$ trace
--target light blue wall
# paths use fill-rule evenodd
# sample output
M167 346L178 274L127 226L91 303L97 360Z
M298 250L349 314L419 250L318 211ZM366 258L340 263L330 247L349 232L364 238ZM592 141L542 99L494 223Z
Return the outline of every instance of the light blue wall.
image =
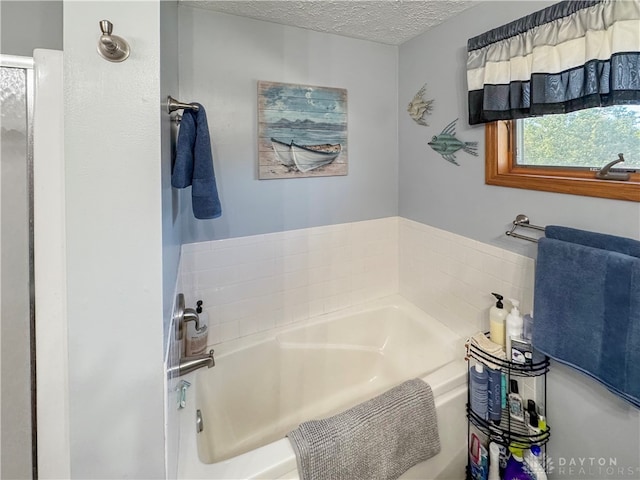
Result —
M180 100L197 101L206 106L213 144L214 163L223 210L222 218L212 220L195 220L191 212L190 188L181 194L181 214L184 220L183 239L185 243L356 221L398 215L397 91L397 48L379 44L243 18L180 5ZM298 179L257 180L257 80L346 88L348 92L348 130L349 172L347 176Z
M537 225L560 224L640 239L640 205L636 203L490 186L484 185L484 127L468 127L465 66L467 39L549 5L551 2L480 2L477 6L401 46L399 61L399 211L401 216L531 256L535 256L535 245L506 237L503 233L518 213L526 213ZM556 467L552 478L570 479L585 478L640 478L640 412L614 396L598 384L569 368L553 363L549 379L547 409L552 432L549 452ZM457 135L462 141L479 141L479 157L474 157L462 152L458 153L459 167L445 161L426 144L455 118L459 118ZM405 113L406 105L426 81L427 97L435 99L433 115L426 117L430 127L419 126ZM569 461L592 458L614 458L626 473L610 475L596 467L590 469L568 468Z
M638 203L484 185L484 126L470 127L467 122L466 43L469 38L549 5L553 2L502 2L483 2L449 21L402 45L400 49L399 72L399 147L400 155L399 188L399 211L401 216L521 253L533 256L535 247L502 235L517 214L526 213L533 223L566 225L636 238L640 238L640 207ZM448 123L458 117L457 137L464 141L477 141L479 145L479 157L473 157L463 152L458 152L459 167L446 162L426 144L433 135L437 135ZM406 106L416 92L426 81L428 98L435 99L433 114L427 118L430 127L418 126L405 112Z

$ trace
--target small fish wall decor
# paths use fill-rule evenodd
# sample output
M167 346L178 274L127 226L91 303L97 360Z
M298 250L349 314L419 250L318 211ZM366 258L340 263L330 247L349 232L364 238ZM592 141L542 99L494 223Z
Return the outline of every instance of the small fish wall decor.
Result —
M429 126L424 119L425 115L430 114L433 109L433 99L425 101L424 96L426 89L426 83L415 95L409 104L407 110L411 118L420 125Z
M439 135L433 136L431 141L428 143L434 151L438 152L445 160L458 166L457 160L455 154L458 150L462 150L474 156L478 156L477 149L478 142L465 142L458 140L455 136L455 130L457 119L456 119L447 125Z

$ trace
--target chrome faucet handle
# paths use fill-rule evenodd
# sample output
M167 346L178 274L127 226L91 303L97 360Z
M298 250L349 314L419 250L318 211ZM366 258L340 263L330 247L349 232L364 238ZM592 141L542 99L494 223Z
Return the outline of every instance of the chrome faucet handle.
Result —
M606 180L611 180L624 181L629 180L630 176L629 173L619 172L612 172L610 171L613 166L617 164L625 161L623 153L619 153L618 156L619 158L609 163L596 172L596 178Z
M195 322L196 331L201 332L200 320L199 316L195 309L191 308L185 308L184 295L181 293L177 295L173 316L175 340L182 341L184 336L185 324L190 321Z
M191 308L186 308L184 309L183 318L183 324L185 324L190 321L193 321L195 324L196 331L201 332L201 329L199 315L195 309Z

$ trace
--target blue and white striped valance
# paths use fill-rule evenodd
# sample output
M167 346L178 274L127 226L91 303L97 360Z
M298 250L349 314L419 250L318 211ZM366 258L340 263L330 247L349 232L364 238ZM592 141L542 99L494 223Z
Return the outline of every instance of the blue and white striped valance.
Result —
M640 0L596 0L592 1L565 1L468 40L467 74L470 124L477 124L500 120L515 119L544 114L565 113L581 109L618 104L640 104Z

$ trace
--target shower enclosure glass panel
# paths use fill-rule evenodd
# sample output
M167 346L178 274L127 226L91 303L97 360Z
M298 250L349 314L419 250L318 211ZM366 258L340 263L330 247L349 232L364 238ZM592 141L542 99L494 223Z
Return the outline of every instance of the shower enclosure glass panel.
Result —
M32 159L31 119L33 83L32 61L23 57L0 56L0 314L0 478L36 478L34 457L35 449L35 423L32 419L35 405L34 382L34 306L33 302Z

